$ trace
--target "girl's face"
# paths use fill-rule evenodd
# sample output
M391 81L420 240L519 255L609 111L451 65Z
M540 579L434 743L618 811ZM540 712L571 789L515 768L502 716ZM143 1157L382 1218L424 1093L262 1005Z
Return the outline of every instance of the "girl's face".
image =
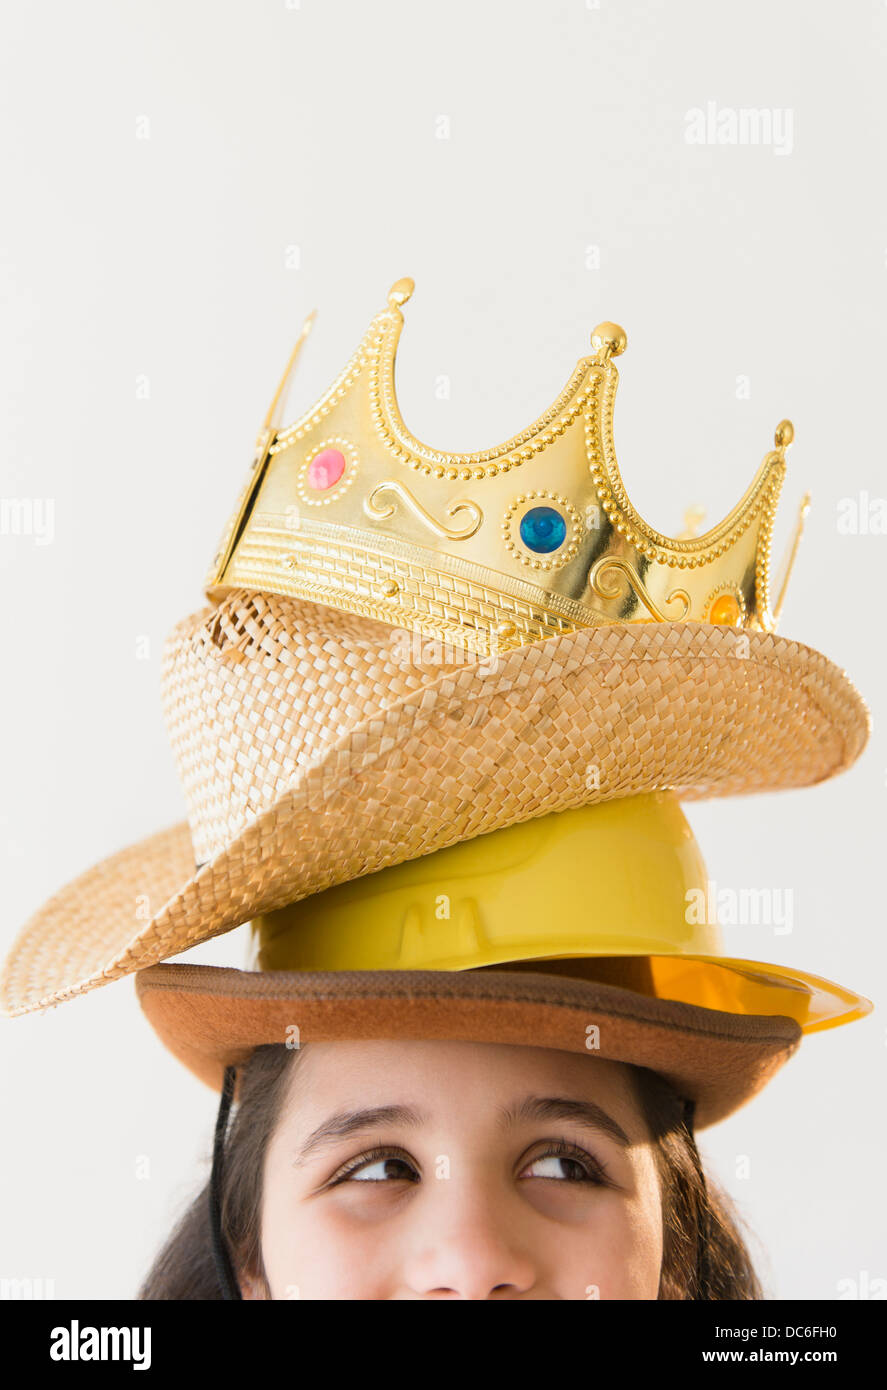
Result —
M266 1158L261 1229L263 1258L272 1298L343 1300L471 1299L656 1299L662 1254L662 1212L653 1148L623 1065L543 1048L449 1042L369 1042L313 1043L299 1056ZM248 1299L265 1296L251 1280L242 1286Z

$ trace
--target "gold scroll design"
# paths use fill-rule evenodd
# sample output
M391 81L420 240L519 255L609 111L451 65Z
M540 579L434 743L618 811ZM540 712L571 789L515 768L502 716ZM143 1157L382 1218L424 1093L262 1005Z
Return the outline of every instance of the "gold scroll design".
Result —
M608 599L619 598L620 588L617 578L609 587L602 577L611 570L625 576L638 599L659 622L679 621L687 616L691 605L689 594L683 589L673 589L664 602L669 605L677 602L682 604L682 612L670 616L662 612L653 599L636 570L628 561L618 557L603 556L595 562L589 573L589 586L597 596Z
M450 540L464 540L474 535L482 523L483 513L476 503L468 499L458 499L449 503L446 509L446 515L452 522L459 513L468 513L468 520L460 527L447 526L431 515L401 482L394 480L386 480L375 487L369 496L364 499L364 510L369 517L375 520L386 520L393 516L397 509L394 501L379 502L380 495L389 495L402 503L426 526L438 537Z

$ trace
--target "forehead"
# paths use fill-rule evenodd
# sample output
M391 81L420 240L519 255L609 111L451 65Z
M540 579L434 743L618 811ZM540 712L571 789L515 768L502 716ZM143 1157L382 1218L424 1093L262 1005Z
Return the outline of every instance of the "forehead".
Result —
M305 1045L294 1066L280 1121L310 1124L340 1108L362 1108L394 1104L411 1105L435 1122L457 1124L470 1112L474 1118L514 1104L531 1095L565 1097L596 1102L608 1109L630 1134L641 1136L643 1123L628 1068L620 1063L547 1048L443 1041L374 1041L315 1043Z

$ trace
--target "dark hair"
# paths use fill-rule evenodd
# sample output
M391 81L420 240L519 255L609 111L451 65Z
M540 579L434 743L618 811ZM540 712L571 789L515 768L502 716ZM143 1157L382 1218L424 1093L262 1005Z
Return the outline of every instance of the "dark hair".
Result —
M663 1217L663 1254L658 1298L665 1300L756 1300L764 1297L728 1199L703 1173L692 1130L692 1114L667 1081L649 1069L628 1065L640 1108L650 1131L660 1183ZM282 1109L292 1064L299 1053L280 1044L257 1047L242 1070L239 1104L227 1139L221 1197L221 1227L235 1267L268 1288L262 1258L260 1233L265 1153ZM138 1295L140 1300L219 1300L222 1296L213 1255L208 1182L184 1213L157 1258Z
M764 1296L749 1253L740 1232L740 1220L726 1194L703 1171L692 1128L692 1115L670 1085L659 1075L646 1068L629 1066L640 1108L651 1133L654 1155L660 1181L663 1219L663 1251L658 1298L662 1300L760 1300Z

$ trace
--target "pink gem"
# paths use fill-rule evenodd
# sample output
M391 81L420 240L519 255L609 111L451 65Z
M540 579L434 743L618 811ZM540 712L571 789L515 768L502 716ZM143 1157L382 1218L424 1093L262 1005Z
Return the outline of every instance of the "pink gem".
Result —
M312 459L307 472L307 479L310 486L317 491L324 491L334 486L341 478L345 470L346 462L344 455L338 450L332 448L328 448L321 451Z

